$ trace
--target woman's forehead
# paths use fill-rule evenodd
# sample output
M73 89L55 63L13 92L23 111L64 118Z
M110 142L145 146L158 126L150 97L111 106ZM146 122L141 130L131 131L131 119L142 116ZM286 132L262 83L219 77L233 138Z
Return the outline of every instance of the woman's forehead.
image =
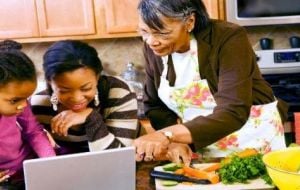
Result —
M86 67L82 67L71 71L67 71L57 75L52 79L57 82L59 82L58 81L63 83L65 81L69 79L76 79L78 81L85 81L89 79L93 79L93 80L98 77L96 76L95 72L91 69Z

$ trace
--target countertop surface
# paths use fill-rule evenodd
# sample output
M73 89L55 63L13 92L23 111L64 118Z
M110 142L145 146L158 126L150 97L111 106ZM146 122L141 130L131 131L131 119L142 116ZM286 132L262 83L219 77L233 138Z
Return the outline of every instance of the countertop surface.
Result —
M154 167L161 165L164 162L139 162L141 163L137 163L136 168L137 169L136 176L136 190L155 190L155 181L150 177L150 173Z

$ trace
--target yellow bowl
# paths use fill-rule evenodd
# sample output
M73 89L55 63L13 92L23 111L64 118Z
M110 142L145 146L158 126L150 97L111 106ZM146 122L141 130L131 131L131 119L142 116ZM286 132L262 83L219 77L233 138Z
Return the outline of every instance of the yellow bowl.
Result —
M266 166L269 175L273 181L276 186L281 190L300 190L300 172L298 171L300 166L300 147L291 147L285 149L274 151L268 153L263 156L263 161Z

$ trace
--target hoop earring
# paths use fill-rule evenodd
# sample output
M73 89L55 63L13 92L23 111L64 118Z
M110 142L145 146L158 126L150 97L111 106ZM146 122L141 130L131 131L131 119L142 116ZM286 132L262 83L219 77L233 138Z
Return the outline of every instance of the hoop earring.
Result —
M97 95L99 95L98 90L97 88L96 91L94 98L94 105L97 106L100 104L99 96Z
M58 110L57 104L58 106L58 100L57 96L53 93L51 96L50 101L52 105L53 110L56 111Z

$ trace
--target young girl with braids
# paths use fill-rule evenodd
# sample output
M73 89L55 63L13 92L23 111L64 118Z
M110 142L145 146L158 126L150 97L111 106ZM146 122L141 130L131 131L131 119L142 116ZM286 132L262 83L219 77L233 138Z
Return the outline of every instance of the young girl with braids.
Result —
M28 103L27 99L34 91L37 85L36 74L35 68L33 63L24 53L20 51L21 47L19 43L9 40L7 40L0 43L0 124L0 188L9 181L22 179L22 164L25 159L29 159L37 157L44 157L55 156L55 152L51 145L43 128L37 121L34 116Z

